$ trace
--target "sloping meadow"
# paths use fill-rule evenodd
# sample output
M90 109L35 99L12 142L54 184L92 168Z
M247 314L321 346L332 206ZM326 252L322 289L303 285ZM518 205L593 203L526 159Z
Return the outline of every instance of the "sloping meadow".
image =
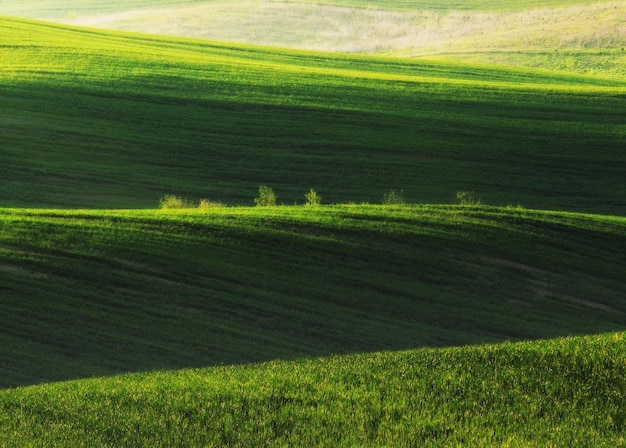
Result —
M5 210L0 213L1 355L5 361L0 369L3 387L131 371L238 363L342 353L526 339L619 330L626 324L623 273L626 250L625 219L496 208L405 206L323 206L319 207L225 208L208 211L69 211Z
M626 340L623 332L598 336L560 339L539 342L363 354L292 362L276 361L259 365L148 373L62 383L0 392L0 444L28 447L107 446L355 446L579 446L612 447L624 445L625 415Z
M3 19L0 100L3 130L0 199L3 206L117 208L154 207L163 194L178 194L195 200L205 197L229 204L251 204L260 184L274 186L280 204L303 203L303 194L313 186L328 202L379 202L388 189L403 190L407 202L451 203L457 190L474 190L489 204L616 214L623 214L625 206L623 96L625 83L620 80L519 70L292 51L66 28L47 24Z

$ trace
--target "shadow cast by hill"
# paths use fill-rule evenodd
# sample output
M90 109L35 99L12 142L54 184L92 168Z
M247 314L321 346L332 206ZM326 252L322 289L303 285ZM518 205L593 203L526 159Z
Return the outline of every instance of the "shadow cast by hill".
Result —
M626 225L622 219L489 208L447 207L330 206L313 209L302 207L167 212L96 212L4 211L0 214L1 353L0 386L5 387L124 372L200 367L347 353L529 339L620 330L626 328L626 287L622 278L626 249Z

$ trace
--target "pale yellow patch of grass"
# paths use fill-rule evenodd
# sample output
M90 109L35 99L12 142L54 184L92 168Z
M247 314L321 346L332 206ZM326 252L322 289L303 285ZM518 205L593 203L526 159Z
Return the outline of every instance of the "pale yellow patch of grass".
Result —
M617 47L626 45L626 1L612 1L594 4L554 8L540 8L524 11L473 12L469 11L425 11L411 12L393 11L376 8L354 8L320 4L257 0L241 1L226 0L179 8L145 9L73 19L71 23L105 28L208 39L331 51L376 53L381 52L394 52L410 57L459 51L528 50L545 49Z
M626 46L626 0L615 0L590 4L512 11L481 11L439 10L407 11L346 7L318 3L258 0L218 0L185 7L145 9L75 18L67 23L111 29L312 50L360 53L380 53L404 57L445 57L481 63L504 63L570 70L586 73L607 71L613 75L622 76L620 49ZM575 61L586 56L560 58L535 56L539 51L587 50L608 49L619 50L599 59L591 54L590 60ZM530 58L514 56L533 52Z

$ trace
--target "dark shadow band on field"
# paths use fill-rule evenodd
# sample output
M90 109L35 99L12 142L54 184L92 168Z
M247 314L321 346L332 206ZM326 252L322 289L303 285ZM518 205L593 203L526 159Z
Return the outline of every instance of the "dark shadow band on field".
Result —
M560 215L552 219L544 213L490 208L369 207L348 206L313 209L287 207L246 213L235 210L216 213L181 215L102 213L96 218L87 213L3 211L0 215L0 358L0 387L9 387L136 371L166 370L351 353L498 342L617 331L626 328L625 285L622 276L626 258L626 235L622 221Z
M4 206L35 207L138 208L154 206L162 194L179 194L196 198L207 197L230 204L251 204L259 184L274 185L282 203L303 202L303 194L312 186L321 192L326 202L378 202L389 188L402 189L409 202L444 203L453 201L456 190L469 188L477 191L492 204L522 204L526 207L623 215L626 208L623 187L623 146L618 134L622 101L611 95L597 96L562 93L550 102L544 92L446 86L439 84L390 82L369 85L364 80L344 85L305 82L287 87L281 84L248 86L222 79L210 81L173 76L140 76L118 79L108 84L68 74L40 73L30 80L13 81L0 87L0 107L8 113L2 120L5 138L0 156L0 197Z

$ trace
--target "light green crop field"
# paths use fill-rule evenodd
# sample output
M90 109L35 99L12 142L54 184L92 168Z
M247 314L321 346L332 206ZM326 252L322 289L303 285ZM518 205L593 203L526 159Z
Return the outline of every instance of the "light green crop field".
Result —
M562 71L626 78L626 18L626 0L588 1L467 1L445 2L419 1L304 1L230 0L162 2L90 2L60 2L6 1L0 3L0 14L15 15L111 29L313 50L386 54L405 57L423 57L511 66L534 67Z
M225 3L229 2L232 7L237 3L227 0L210 1L204 0L135 0L131 3L120 0L59 0L52 3L45 0L3 0L0 4L0 14L11 15L41 19L50 19L65 18L68 12L74 11L78 14L110 13L155 8L168 8L201 6L210 3ZM443 2L431 0L293 0L275 0L275 3L291 3L297 5L314 3L357 8L371 8L389 10L409 10L413 11L442 9L446 10L507 11L524 10L540 7L555 7L577 5L594 5L602 2L595 0L456 0ZM258 0L257 4L264 3Z

